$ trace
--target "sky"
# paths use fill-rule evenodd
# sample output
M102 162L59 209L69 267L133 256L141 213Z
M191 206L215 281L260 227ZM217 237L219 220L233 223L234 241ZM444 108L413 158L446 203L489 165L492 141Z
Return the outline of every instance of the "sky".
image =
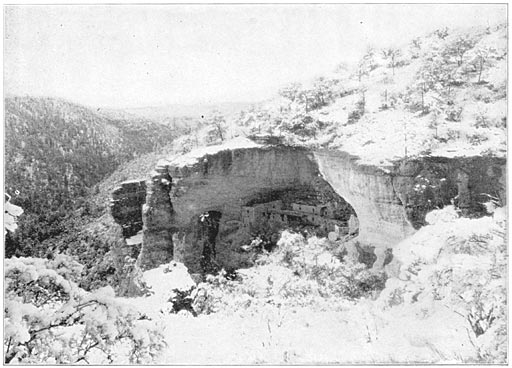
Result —
M351 4L316 4L246 5L30 5L8 6L4 8L4 94L60 97L90 106L124 108L179 104L213 104L221 102L254 102L271 97L282 85L295 81L302 81L330 72L341 62L354 62L370 44L377 47L402 44L442 26L455 27L495 24L506 21L506 5L460 4Z

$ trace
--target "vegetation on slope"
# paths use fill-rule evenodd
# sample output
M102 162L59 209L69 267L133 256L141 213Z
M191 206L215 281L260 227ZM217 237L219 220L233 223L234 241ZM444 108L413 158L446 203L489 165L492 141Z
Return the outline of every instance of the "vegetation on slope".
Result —
M246 135L263 135L279 137L283 143L344 150L360 157L362 161L376 165L385 165L405 157L490 155L504 157L506 152L506 135L507 29L504 23L492 27L457 30L441 29L423 37L419 37L402 47L379 49L370 47L356 66L350 67L342 64L333 74L312 80L309 85L293 83L281 89L278 97L241 112L239 117L221 122L229 136ZM194 146L221 141L222 137L215 133L214 122L198 134L186 140L185 145Z
M5 261L5 312L4 351L5 363L38 364L74 364L82 362L89 363L91 359L101 359L101 363L111 363L119 359L118 350L124 350L123 354L130 363L148 363L165 345L162 336L155 323L141 320L141 313L128 307L115 298L113 289L108 287L89 293L79 288L76 282L81 276L82 266L69 257L60 255L53 260L48 260L37 258L21 258L13 257Z
M133 158L169 143L176 134L170 128L146 121L126 121L112 120L85 107L69 103L62 100L47 98L13 97L5 99L5 190L12 195L12 203L21 206L25 212L19 222L19 229L15 234L7 238L6 256L41 255L44 250L37 246L45 240L58 235L66 230L63 219L83 214L87 214L94 210L89 202L85 199L91 188L111 173L121 164Z

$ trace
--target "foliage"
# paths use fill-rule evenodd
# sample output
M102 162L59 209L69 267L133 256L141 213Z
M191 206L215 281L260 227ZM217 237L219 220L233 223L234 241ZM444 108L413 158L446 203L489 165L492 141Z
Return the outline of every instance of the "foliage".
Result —
M460 36L456 38L446 45L443 51L443 55L446 60L450 62L454 59L458 66L462 66L464 59L464 55L475 46L476 42L475 38L471 36L466 34L467 35Z
M358 81L361 82L363 76L369 77L370 73L377 68L378 65L375 59L375 49L369 47L364 55L357 65L357 73Z
M222 143L226 137L226 119L218 110L212 111L212 115L207 118L206 123L207 128L206 137L206 145L213 145Z
M481 83L482 81L481 77L485 67L489 66L497 59L498 55L496 49L492 47L488 46L481 46L477 47L470 52L468 57L469 59L468 63L474 67L478 74L478 79L477 83Z
M384 58L389 60L389 66L390 68L391 66L393 75L395 74L395 67L398 66L399 61L398 60L401 54L401 50L400 49L392 48L387 48L382 51L383 56Z
M113 363L116 359L114 348L122 345L128 350L127 354L131 363L150 362L164 346L161 335L149 321L140 321L140 315L115 299L113 288L107 287L89 293L79 288L75 282L80 276L82 266L68 257L59 256L52 261L35 258L13 258L5 260L5 293L6 297L4 321L4 354L6 363L41 364L71 364L83 361L89 363L91 359L99 359L99 363L108 362Z
M446 119L447 121L456 122L460 122L463 109L459 106L449 105L445 110Z
M370 271L365 265L349 259L341 261L331 245L327 240L313 237L306 241L302 235L284 231L275 249L271 253L263 252L253 268L237 271L237 277L229 279L224 271L215 276L208 276L207 281L198 285L197 289L192 292L194 311L198 314L207 314L223 310L238 310L261 304L268 304L296 306L316 306L326 301L339 299L354 300L364 297L369 297L383 288L386 278L385 273Z
M292 102L294 102L299 99L301 88L302 90L302 85L299 83L292 83L282 87L279 91L279 95L291 101Z
M424 310L424 315L430 315L439 306L449 307L453 313L462 317L465 327L460 333L469 335L481 362L492 363L505 362L507 354L506 332L507 314L506 270L507 266L506 223L505 211L501 207L495 210L493 216L476 219L460 218L451 205L446 208L428 213L427 220L429 224L395 249L394 254L399 263L399 279L390 279L380 298L389 309L399 306Z
M353 124L360 120L363 115L364 115L365 111L365 107L366 103L364 98L361 98L356 104L355 108L348 116L347 123L349 124Z
M434 33L438 38L443 40L449 35L449 31L448 27L444 27L446 28L436 29L434 32Z
M411 42L412 56L413 59L419 58L419 52L421 49L422 42L421 38L417 37L418 38L414 38Z
M304 88L300 83L292 83L282 88L279 92L280 95L290 101L290 103L297 103L303 106L306 113L323 107L331 103L335 96L336 88L339 82L337 79L329 79L321 77L313 81L313 84L311 88Z
M84 199L93 187L116 169L119 165L136 156L167 144L175 135L171 128L148 121L131 121L114 119L87 108L58 99L46 98L14 97L5 99L5 186L7 191L13 195L12 203L23 208L26 214L20 218L18 231L8 238L6 256L44 256L41 243L65 232L67 219L77 217L77 213L84 216L97 210Z

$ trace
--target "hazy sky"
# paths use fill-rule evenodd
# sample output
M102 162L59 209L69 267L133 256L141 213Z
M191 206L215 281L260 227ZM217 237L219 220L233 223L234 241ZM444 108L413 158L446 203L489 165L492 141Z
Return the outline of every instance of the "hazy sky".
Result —
M358 5L188 5L164 5L12 6L5 8L4 55L4 89L5 93L57 96L92 106L133 107L178 103L208 103L259 100L273 95L279 86L292 81L301 80L330 71L342 61L356 59L369 44L380 46L403 43L441 26L449 27L494 24L506 20L506 5L449 4L419 5Z

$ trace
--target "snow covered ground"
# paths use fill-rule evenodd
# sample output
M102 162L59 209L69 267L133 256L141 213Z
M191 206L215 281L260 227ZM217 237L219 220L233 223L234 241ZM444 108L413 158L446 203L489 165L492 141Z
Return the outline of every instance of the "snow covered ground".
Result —
M506 336L497 329L507 321L496 311L496 322L486 327L486 332L476 336L467 316L480 305L473 300L473 290L486 290L494 293L492 298L478 300L492 306L506 299L504 274L491 276L495 267L507 265L503 257L505 218L503 209L498 209L493 215L479 219L460 218L453 206L442 210L432 212L427 217L429 224L395 248L396 261L390 265L388 283L380 295L353 300L315 295L308 302L288 303L280 293L292 275L288 275L285 267L267 265L257 266L243 272L247 278L251 302L244 303L243 295L223 294L225 306L210 314L200 314L196 317L185 311L170 313L172 306L167 302L172 294L172 289L188 290L194 283L182 264L174 262L144 273L144 279L154 293L148 297L125 299L128 303L158 323L164 332L167 347L156 360L160 364L308 364L443 363L499 362L504 356L490 352L506 350ZM232 298L238 298L236 302L237 308L229 307ZM456 301L461 296L468 299L464 303ZM450 276L440 280L440 274Z
M158 166L163 165L184 166L196 164L197 160L207 155L212 155L225 150L232 150L242 148L253 148L261 146L261 145L245 137L235 137L235 138L225 141L220 144L209 146L196 148L183 155L177 155L169 157L168 159L159 161Z

